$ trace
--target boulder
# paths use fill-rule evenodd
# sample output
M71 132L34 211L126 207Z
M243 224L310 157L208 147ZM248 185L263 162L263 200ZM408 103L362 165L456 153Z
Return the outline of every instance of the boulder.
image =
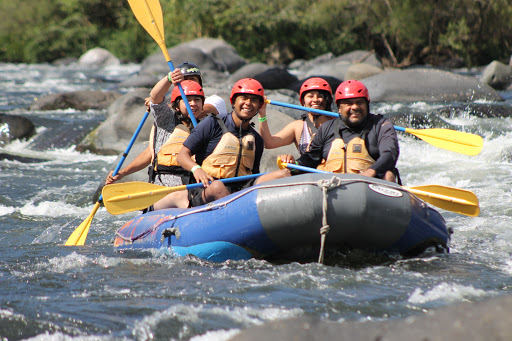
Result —
M347 70L345 74L345 80L349 80L353 79L357 80L361 80L378 74L384 72L383 69L377 67L370 64L362 63L356 63L350 65ZM335 89L332 90L335 91Z
M339 61L331 60L324 63L316 65L312 67L306 72L302 74L299 78L309 78L313 76L324 77L322 78L329 77L336 78L341 80L341 81L345 80L345 75L347 71L350 67L351 63L344 61Z
M299 154L294 144L290 145L272 149L265 149L262 158L260 165L260 172L270 172L278 169L276 159L277 161L277 156L284 154L291 154L298 158ZM271 108L267 107L267 118L271 134L274 134L278 132L291 122L295 120L289 116ZM259 131L258 115L251 120L255 125L255 130Z
M120 65L120 60L107 50L99 47L91 49L84 54L78 59L78 65L85 67L95 67L100 68L113 65Z
M363 79L363 83L368 87L371 101L402 102L414 102L419 101L434 102L457 101L472 101L479 100L502 101L503 99L499 93L491 87L478 81L477 78L459 75L451 72L435 69L419 68L400 71L387 71L371 77Z
M60 117L46 118L33 118L34 122L38 128L44 127L31 141L28 147L31 150L42 151L58 149L68 149L73 147L80 143L88 134L99 126L104 119L104 115L94 115L90 117L86 115L83 117L77 117L71 121L68 119Z
M279 89L288 88L289 85L297 81L297 77L291 74L283 67L272 67L263 72L254 75L254 78L262 84L265 89Z
M325 77L330 76L341 80L350 79L354 79L346 76L348 69L354 64L358 64L362 63L373 66L373 67L382 70L382 64L373 51L368 51L359 50L338 56L334 56L332 53L325 54L308 61L298 60L291 63L289 67L296 76L300 79L308 78L314 76Z
M31 120L25 117L16 115L4 114L0 114L0 146L9 143L13 140L20 139L27 139L31 137L35 134L35 126Z
M382 64L380 60L374 51L356 50L339 56L333 59L336 62L340 62L344 61L352 64L363 63L371 65L377 68L382 69Z
M512 312L512 296L502 296L475 303L461 303L449 307L431 310L425 314L419 314L403 319L399 319L332 322L306 316L284 320L278 320L247 328L228 340L233 341L288 340L303 341L330 340L341 340L364 341L370 340L419 341L444 341L489 340L509 340L512 333L512 327L509 316Z
M300 59L295 60L289 64L289 69L300 71L304 71L318 64L322 64L334 58L334 55L330 52L316 57L310 60L306 60Z
M107 119L96 129L92 132L77 146L77 150L82 151L88 150L99 154L108 155L115 155L125 150L146 111L145 100L149 95L150 90L145 88L141 88L133 91L122 96L108 107ZM136 141L141 142L148 140L153 120L152 115L149 115Z
M227 82L232 85L242 78L254 78L255 75L263 73L273 67L263 63L251 63L245 65L229 76Z
M198 48L206 54L214 58L219 65L223 66L223 70L231 73L248 63L245 59L240 56L234 47L222 39L208 38L199 38L185 43L185 45L196 48Z
M192 46L188 43L183 43L168 49L170 57L171 56L173 65L175 68L182 63L187 61L196 64L202 72L206 70L213 70L223 72L224 71L224 65L219 64L212 56L207 54L201 50L199 46ZM149 56L142 62L141 67L140 74L156 75L159 79L168 73L170 70L169 66L164 57L163 53L160 51ZM204 83L208 82L208 78L204 78Z
M98 90L82 90L80 91L75 91L55 94L44 96L35 100L30 107L30 110L55 110L62 109L62 110L70 108L78 110L99 109L105 109L122 95L118 92L110 91L106 92Z
M162 77L157 76L159 75L143 74L137 74L130 77L117 85L118 88L152 88Z
M228 78L228 83L233 84L243 78L253 78L259 81L265 89L277 89L286 88L297 80L295 76L288 72L284 66L271 66L261 63L255 63L251 64L248 64L238 70Z
M503 90L512 84L512 66L502 63L498 61L493 61L484 69L480 78L482 82L489 85L495 89L499 90Z

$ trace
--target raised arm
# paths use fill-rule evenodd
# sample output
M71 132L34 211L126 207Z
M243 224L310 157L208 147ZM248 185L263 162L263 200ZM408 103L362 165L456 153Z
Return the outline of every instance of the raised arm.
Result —
M173 84L175 85L179 83L184 80L183 76L180 69L176 69L171 73L170 73L160 80L153 88L150 93L151 102L154 104L160 104L165 99L165 95Z
M265 102L259 111L259 131L264 141L264 146L268 149L272 149L288 145L295 143L296 147L298 145L297 136L299 136L302 131L302 121L298 120L290 123L284 127L281 131L274 135L270 134L270 129L268 123L268 118L266 114L266 108L267 104Z

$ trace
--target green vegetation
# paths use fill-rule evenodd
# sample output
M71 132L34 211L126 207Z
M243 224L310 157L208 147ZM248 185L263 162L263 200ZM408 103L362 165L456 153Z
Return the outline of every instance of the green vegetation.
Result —
M495 59L508 63L512 51L512 9L507 0L318 0L251 0L160 0L164 15L166 43L168 47L199 37L219 37L232 44L242 56L253 61L272 62L288 62L294 59L309 59L328 52L338 55L358 49L375 50L388 64L398 66L427 63L437 65L460 59L466 66L484 65ZM158 50L158 46L136 21L126 0L12 0L0 2L0 62L48 62L65 57L77 57L92 48L100 46L107 49L123 60L140 61L146 56Z

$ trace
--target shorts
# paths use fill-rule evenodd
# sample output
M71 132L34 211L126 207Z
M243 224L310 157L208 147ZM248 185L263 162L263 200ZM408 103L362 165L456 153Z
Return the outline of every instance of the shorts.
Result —
M193 207L200 206L205 204L203 197L204 188L193 188L188 190L189 207ZM249 187L253 186L257 179L250 179L252 180L229 183L225 184L226 187L230 193L233 193Z

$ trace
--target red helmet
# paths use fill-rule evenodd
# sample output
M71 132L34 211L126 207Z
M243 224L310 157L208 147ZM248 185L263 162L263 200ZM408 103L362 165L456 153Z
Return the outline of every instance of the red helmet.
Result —
M231 92L230 99L231 104L233 105L235 95L240 94L248 94L257 95L261 97L262 103L264 99L264 91L263 87L260 82L254 79L250 78L244 78L236 82L233 87Z
M202 88L201 85L194 81L189 80L185 80L180 83L183 89L186 96L198 96L202 97L204 102L204 100L205 96ZM173 103L179 98L181 98L181 94L178 86L175 86L172 92L171 97L171 103Z
M328 82L321 78L317 77L313 77L308 79L304 81L300 89L300 101L301 105L304 105L304 99L305 92L312 90L316 90L323 91L328 93L328 98L327 96L326 101L329 105L328 106L329 108L332 101L332 90Z
M370 101L368 89L366 87L363 83L357 80L349 80L341 83L336 90L335 95L335 100L337 104L340 99L355 98L364 97L369 103Z

